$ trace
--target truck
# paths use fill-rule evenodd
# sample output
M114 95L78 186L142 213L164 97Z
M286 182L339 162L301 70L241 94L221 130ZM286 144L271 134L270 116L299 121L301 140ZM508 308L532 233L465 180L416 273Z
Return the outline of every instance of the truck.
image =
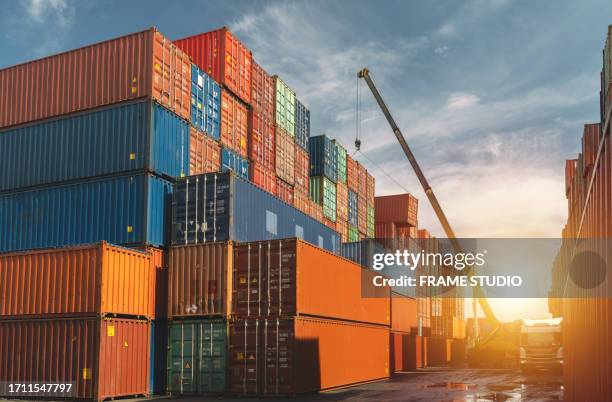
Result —
M563 354L561 324L561 319L553 319L549 320L523 320L521 327L519 351L519 359L520 367L523 372L527 372L537 370L562 371L563 363Z

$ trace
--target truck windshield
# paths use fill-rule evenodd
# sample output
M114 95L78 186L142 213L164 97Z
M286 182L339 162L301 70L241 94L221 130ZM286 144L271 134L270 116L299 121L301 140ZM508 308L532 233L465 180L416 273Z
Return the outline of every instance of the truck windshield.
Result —
M559 337L554 335L556 333L531 333L527 334L523 334L523 344L528 346L537 347L553 346L559 344Z

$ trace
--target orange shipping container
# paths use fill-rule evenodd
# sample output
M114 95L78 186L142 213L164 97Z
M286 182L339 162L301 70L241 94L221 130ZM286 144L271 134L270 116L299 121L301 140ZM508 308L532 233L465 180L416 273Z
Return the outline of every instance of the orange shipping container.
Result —
M363 200L367 200L367 178L368 174L366 169L363 165L358 162L354 162L357 168L358 174L358 188L357 192L359 197L365 199Z
M273 121L275 117L274 113L275 109L275 83L274 78L267 73L260 65L253 60L252 62L251 79L251 103L252 109L267 119Z
M342 321L300 317L296 318L271 319L259 318L234 320L230 325L230 392L251 395L290 395L327 389L381 379L389 378L389 331L387 327L367 325Z
M324 220L323 209L322 205L318 204L310 199L310 209L311 217L320 222L323 223Z
M392 293L391 302L391 327L392 331L397 331L409 333L414 333L418 329L417 314L417 304L416 299L412 298L396 293Z
M132 34L0 70L0 128L85 110L131 99L147 97L155 100L185 119L190 119L191 83L191 62L189 57L155 29L151 28L145 31Z
M366 171L366 197L367 205L370 206L374 206L375 204L375 180L373 176Z
M251 162L249 166L249 176L252 183L266 191L274 195L278 195L277 184L277 179L276 175L274 171L269 170L255 162Z
M411 338L410 334L399 332L390 332L390 369L391 373L402 372L415 369L414 364L411 364L410 360L411 354L410 355Z
M174 246L170 248L169 259L168 314L169 318L179 318L218 315L228 315L230 311L232 291L231 285L232 279L233 244L229 242L214 243Z
M278 126L276 126L275 137L276 135L276 170L277 176L289 184L293 186L295 178L295 143L294 138Z
M148 392L150 348L150 324L146 321L122 319L70 318L47 320L28 320L0 321L0 382L73 383L71 399L92 399L98 401L119 397L145 396Z
M168 253L162 249L148 246L135 247L150 254L151 258L151 262L152 278L153 284L150 288L150 292L151 304L154 309L154 314L151 319L163 320L167 318L167 299L168 277Z
M405 225L416 226L417 222L418 204L418 199L408 193L401 194L375 197L375 222L395 222L401 225Z
M295 153L294 162L294 186L297 191L308 193L309 191L309 184L310 162L309 153L305 150L299 146L294 146Z
M336 187L336 211L337 221L348 221L348 188L346 183L337 182Z
M223 28L173 41L184 51L191 56L197 66L212 77L216 81L222 84L247 104L251 102L251 75L252 53L224 26Z
M249 120L248 137L249 159L261 165L270 170L275 170L275 165L276 161L275 154L275 133L273 119L267 117L251 109L248 113Z
M305 315L348 320L359 322L386 325L390 325L390 287L364 287L372 283L375 272L363 269L357 264L297 239L285 239L238 244L234 250L233 313L239 316L272 316ZM362 297L362 282L365 291L378 297ZM326 280L326 278L343 278L340 280ZM280 287L278 277L283 277Z
M150 254L111 245L104 242L98 244L76 247L24 252L0 255L0 316L4 318L17 318L25 316L74 315L97 315L102 316L110 314L150 317L154 317L154 300L152 300L152 288L155 286Z
M227 91L222 91L221 120L220 131L221 129L221 144L237 153L242 157L247 158L248 133L248 123L247 108L242 102Z
M349 189L355 192L359 192L359 172L357 163L351 156L347 155L347 185Z
M193 175L220 171L220 152L221 152L219 143L212 138L192 127L190 129L190 174Z
M293 186L287 183L282 179L277 177L276 180L277 196L282 200L288 204L293 205L294 203L294 191Z
M348 242L348 222L346 221L341 221L337 220L336 223L336 231L340 234L341 238L341 242Z
M293 202L294 206L299 210L305 214L310 215L310 201L308 193L303 192L297 190L299 189L294 189Z

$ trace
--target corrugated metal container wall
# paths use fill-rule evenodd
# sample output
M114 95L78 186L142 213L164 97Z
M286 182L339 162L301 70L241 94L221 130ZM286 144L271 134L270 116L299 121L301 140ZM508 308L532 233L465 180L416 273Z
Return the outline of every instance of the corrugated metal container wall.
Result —
M347 170L347 184L349 189L355 192L359 192L359 173L357 164L355 160L349 155L346 156Z
M168 340L168 325L166 320L150 321L151 333L149 365L150 366L149 385L149 395L166 395L167 362Z
M324 135L311 137L310 142L310 161L311 165L310 174L312 176L325 176L333 182L337 182L338 161L335 143L326 136Z
M293 138L295 134L295 109L296 99L295 92L284 83L278 76L274 76L275 84L275 124L284 130Z
M364 199L364 201L367 201L367 176L368 176L366 168L358 162L356 162L356 164L358 171L358 188L357 192L359 196L359 197Z
M367 209L366 214L367 212L366 221L367 219L366 226L366 233L367 237L372 238L376 237L375 236L375 211L373 207L367 205Z
M142 101L76 114L54 120L49 120L0 132L0 191L8 190L112 174L125 171L146 170L173 177L189 174L189 128L187 123L163 107L150 101Z
M365 235L367 231L367 208L365 196L358 194L358 219L357 226L361 235Z
M373 207L374 207L375 203L375 180L373 176L371 175L366 171L366 197L367 205Z
M348 217L348 221L350 225L357 226L358 224L358 220L359 218L358 213L358 209L359 199L357 193L351 190L348 190L347 197Z
M297 145L303 149L308 152L309 150L310 126L310 112L296 97L295 106L295 140Z
M294 190L293 186L287 183L283 180L277 177L276 181L277 195L281 200L290 205L294 205Z
M106 240L114 244L147 244L161 247L166 241L166 210L172 189L172 184L148 173L130 176L121 176L57 186L24 192L0 195L0 252L5 252L41 248L60 247Z
M264 119L274 122L275 116L275 95L276 89L274 79L257 63L253 59L251 74L252 72L251 83L251 103L252 110L263 116Z
M332 221L336 221L336 185L326 177L318 176L319 177L310 176L310 198L318 204L323 206L323 216Z
M392 222L375 222L375 238L380 239L394 239L397 235L395 224Z
M308 152L301 147L295 145L294 176L294 186L295 190L304 193L308 193L309 189L309 177L310 165L309 156Z
M212 76L214 80L222 84L248 104L251 100L251 74L252 54L225 26L223 28L217 30L195 35L173 41L177 46L192 57L194 63L205 72Z
M348 189L347 185L339 181L336 185L336 205L337 221L348 221Z
M275 172L267 169L255 162L251 162L249 166L249 175L251 182L260 188L268 192L273 195L278 196L277 183L277 178Z
M295 180L295 143L294 138L281 128L276 125L276 160L275 164L277 176L289 184L293 185Z
M391 299L391 330L409 333L417 333L417 304L416 299L393 292Z
M569 159L571 160L566 160L565 169L565 185L566 197L568 197L576 170L577 164L577 159Z
M189 145L190 159L189 170L191 175L218 172L221 170L221 147L217 141L194 128L191 126L190 133L190 147Z
M390 287L364 288L372 297L362 296L362 281L369 284L377 273L365 270L353 262L294 238L288 239L238 244L234 249L233 296L233 313L237 316L283 316L304 315L349 320L359 322L386 325L390 325ZM342 278L342 281L321 281L322 277Z
M360 240L360 236L359 233L358 228L349 224L348 229L348 242L356 242Z
M246 106L237 98L227 91L222 91L221 100L222 98L221 111L221 143L228 148L234 151L244 158L248 157L248 115Z
M288 395L314 391L385 378L389 377L389 329L385 327L311 318L292 318L288 319L243 319L233 321L230 325L230 390L234 393L254 395Z
M148 394L150 324L146 321L122 319L66 318L54 320L0 321L0 374L0 382L74 382L74 399L85 399L103 400L117 397L143 395Z
M228 355L228 325L225 319L202 319L198 320L175 321L170 323L169 328L168 359L168 392L172 394L186 395L195 394L222 393L227 389Z
M339 248L338 234L277 198L235 175L225 174L209 174L179 179L175 185L175 192L172 204L172 230L171 237L173 244L186 244L233 240L239 242L259 240L268 240L298 236L302 234L306 241L333 252L338 252ZM217 205L214 209L210 211L210 205Z
M401 194L375 197L375 202L376 222L394 222L402 224L407 224L415 227L417 223L418 203L418 199L408 193Z
M390 372L393 373L413 370L417 367L411 367L413 366L410 361L410 335L405 333L392 331L390 334Z
M192 64L191 111L191 123L199 130L207 134L216 140L220 139L221 94L221 86L195 65Z
M179 318L230 314L232 290L232 274L233 246L231 242L214 243L174 246L170 248L169 259L168 302L168 314L170 318Z
M246 180L249 180L249 163L247 159L241 157L236 153L229 149L222 147L221 154L221 171L224 172L228 171L232 171L238 175Z
M152 290L155 284L155 273L151 264L151 255L125 248L118 247L102 242L101 244L69 248L0 255L0 318L20 318L64 314L104 316L108 313L152 318L155 314Z
M275 130L273 120L266 118L260 113L251 110L248 112L249 120L248 142L249 152L249 158L253 161L258 163L270 170L274 170L276 161L275 154Z
M347 151L337 140L333 140L336 149L337 159L337 182L346 184L347 180Z
M154 99L186 120L190 118L191 63L189 57L156 30L152 28L147 30L0 70L0 98L4 100L0 106L0 128L67 114L136 98L146 97Z
M319 222L323 222L324 221L323 212L323 207L312 200L310 200L310 211L311 215L315 220Z
M310 206L311 201L309 197L309 194L301 191L296 191L294 188L293 200L293 204L295 208L306 214L310 216L311 215Z
M584 165L584 170L583 174L586 179L589 175L593 169L598 149L600 137L600 133L601 129L599 123L595 124L585 124L583 133L582 142L582 149Z
M340 236L343 243L348 242L348 222L344 221L337 221L336 224L336 229Z

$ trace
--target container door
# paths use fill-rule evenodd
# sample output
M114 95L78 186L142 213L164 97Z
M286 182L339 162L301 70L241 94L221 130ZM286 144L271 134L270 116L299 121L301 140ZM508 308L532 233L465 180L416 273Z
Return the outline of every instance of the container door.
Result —
M195 338L194 340L195 325L192 321L183 323L175 323L170 325L169 329L168 352L168 372L167 387L169 393L184 394L195 393L195 387L194 381L195 363Z
M201 322L199 329L199 339L198 344L200 352L200 357L198 375L198 391L201 393L221 393L226 390L227 382L226 378L227 366L227 326L225 320L206 320Z

